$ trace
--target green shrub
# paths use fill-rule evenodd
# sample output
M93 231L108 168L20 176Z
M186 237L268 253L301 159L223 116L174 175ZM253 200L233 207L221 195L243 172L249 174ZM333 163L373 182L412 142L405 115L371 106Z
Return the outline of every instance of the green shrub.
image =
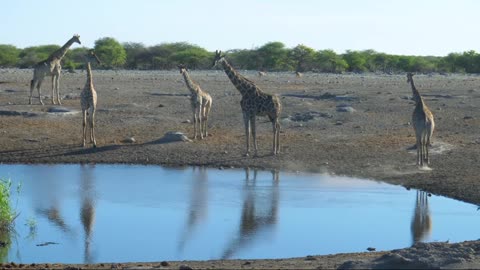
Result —
M4 179L0 179L0 231L10 231L13 227L13 222L17 216L16 212L13 208L11 202L11 191L12 183L10 179L6 180ZM20 184L17 187L17 195L20 191Z

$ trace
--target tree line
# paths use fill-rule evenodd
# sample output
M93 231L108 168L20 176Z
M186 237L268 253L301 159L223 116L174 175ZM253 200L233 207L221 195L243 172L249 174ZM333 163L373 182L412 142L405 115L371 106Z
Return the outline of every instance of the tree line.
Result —
M327 72L331 73L354 72L383 72L387 73L414 72L480 73L480 54L472 50L461 53L451 53L444 57L430 56L418 56L394 55L368 50L357 51L349 50L342 54L338 54L331 49L317 50L301 44L289 49L281 42L269 42L257 48L251 49L238 49L226 51L229 62L238 69L272 71ZM108 69L165 70L172 69L181 63L186 65L191 69L210 69L214 53L196 45L185 42L165 43L152 46L146 46L141 43L131 42L121 43L109 36L95 41L94 49L102 61L102 67ZM37 63L43 60L60 47L59 45L45 45L28 47L21 49L11 45L0 44L0 67L31 68ZM84 68L84 54L91 48L81 47L69 50L63 61L63 67L67 69Z

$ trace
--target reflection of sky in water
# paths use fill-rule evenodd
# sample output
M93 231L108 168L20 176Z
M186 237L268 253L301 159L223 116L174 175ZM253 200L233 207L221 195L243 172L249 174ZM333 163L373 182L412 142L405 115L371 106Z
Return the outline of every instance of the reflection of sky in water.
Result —
M426 197L414 190L408 191L401 187L374 181L319 175L249 170L248 175L244 169L226 170L195 168L172 169L157 166L95 165L0 165L0 176L23 184L17 208L20 213L16 223L17 237L11 245L8 261L28 263L35 262L68 262L72 263L97 262L152 261L193 259L197 260L227 258L274 258L365 251L368 246L380 250L402 248L412 245L414 232L423 241L457 241L479 239L480 215L475 206L438 196ZM37 230L35 238L27 237L30 229L23 224L32 217L36 222ZM55 242L59 244L40 247L36 245L45 242Z

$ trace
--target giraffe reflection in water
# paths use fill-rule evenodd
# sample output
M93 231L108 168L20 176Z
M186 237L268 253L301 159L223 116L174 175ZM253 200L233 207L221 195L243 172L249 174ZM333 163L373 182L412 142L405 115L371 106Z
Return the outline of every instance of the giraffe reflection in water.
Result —
M246 167L245 172L246 176L244 190L244 198L238 235L229 243L222 255L222 259L230 258L238 251L246 246L256 238L261 235L271 233L275 226L278 220L279 190L279 172L275 170L271 170L272 178L271 186L263 186L257 185L257 171L255 168L253 174L253 179L250 179L250 169Z
M191 192L190 198L191 198L189 206L186 227L180 239L178 246L178 250L181 251L184 249L186 243L190 237L193 232L194 228L202 221L207 217L208 185L208 176L207 171L205 167L193 167L193 175L192 180L195 182L190 186L192 187Z
M417 191L416 198L414 214L412 219L411 226L413 244L424 241L430 236L432 227L432 222L428 202L428 196L426 192L422 191Z
M95 165L81 165L80 169L81 171L80 186L79 184L80 190L81 207L80 210L80 218L84 231L84 263L93 263L94 261L91 252L90 245L92 237L93 227L95 220L95 186L93 173Z
M34 199L33 198L35 212L36 214L45 218L56 227L66 234L73 234L73 230L66 222L61 212L61 208L63 199L62 196L64 187L50 175L58 173L55 169L48 167L48 169L35 170L33 173L38 179L42 179L42 181L33 181L33 188L36 192L33 193Z

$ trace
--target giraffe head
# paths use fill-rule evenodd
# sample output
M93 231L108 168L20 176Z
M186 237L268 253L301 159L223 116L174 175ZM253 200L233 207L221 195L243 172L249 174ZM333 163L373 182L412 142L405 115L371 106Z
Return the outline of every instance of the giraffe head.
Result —
M179 68L180 74L182 74L183 76L184 72L188 71L188 68L183 64L179 64L177 67Z
M86 56L87 61L89 62L94 61L98 63L96 64L101 64L101 61L100 60L93 49L89 50L88 49Z
M410 72L408 72L407 75L407 83L409 83L413 81L413 78L414 74Z
M79 38L81 37L77 34L75 34L72 38L73 42L75 42L79 44L81 44L81 42Z
M214 60L212 66L213 67L217 67L219 62L223 59L224 59L225 55L224 54L223 55L221 51L217 50L216 49Z

